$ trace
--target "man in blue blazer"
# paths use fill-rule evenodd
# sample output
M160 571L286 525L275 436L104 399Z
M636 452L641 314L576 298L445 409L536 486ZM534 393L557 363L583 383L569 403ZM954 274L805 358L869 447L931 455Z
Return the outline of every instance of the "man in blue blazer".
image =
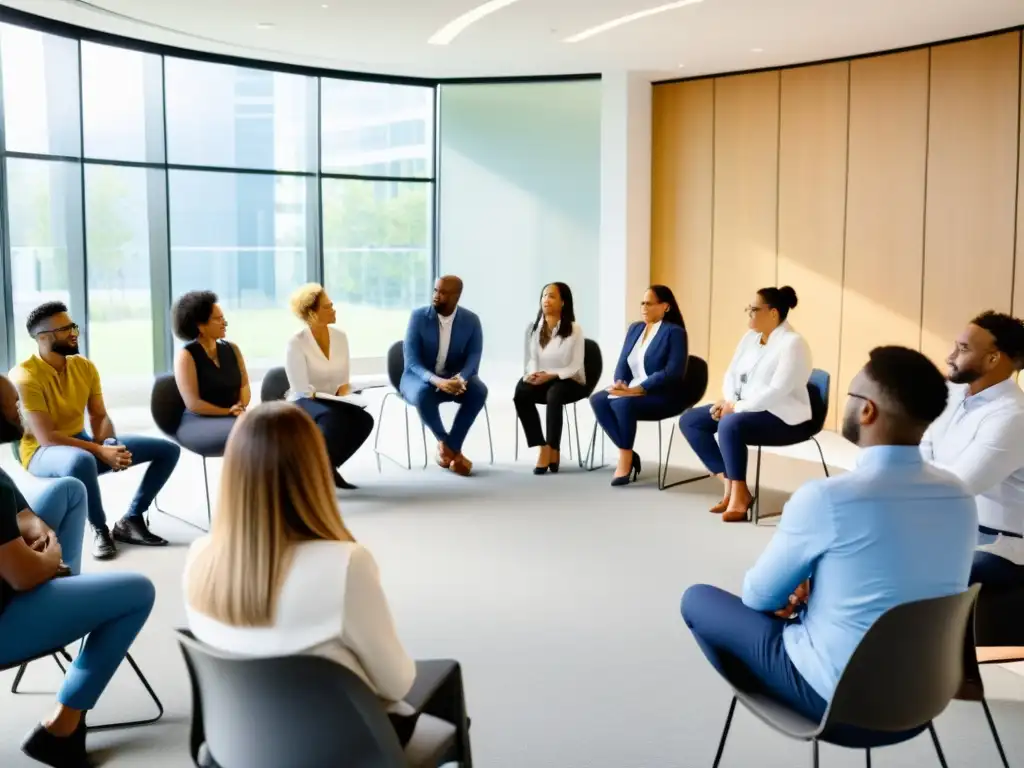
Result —
M431 306L414 310L410 318L403 346L405 366L400 384L401 395L407 402L416 407L422 420L438 440L437 464L465 477L470 474L473 465L462 453L463 443L472 425L487 401L487 389L478 376L482 354L483 338L480 320L473 312L457 306L464 287L461 279L454 276L443 276L435 284ZM457 402L459 408L450 430L445 430L438 406L443 402Z

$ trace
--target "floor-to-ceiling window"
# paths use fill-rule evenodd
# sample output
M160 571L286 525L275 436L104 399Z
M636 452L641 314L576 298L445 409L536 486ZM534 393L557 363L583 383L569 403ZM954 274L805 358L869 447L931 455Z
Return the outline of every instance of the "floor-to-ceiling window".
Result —
M289 293L304 281L323 281L339 309L339 323L348 330L355 369L383 358L390 343L401 336L409 309L428 300L434 269L434 86L408 81L349 80L323 72L283 71L81 41L60 27L42 31L0 21L0 156L0 258L4 279L0 302L0 361L6 369L35 350L23 324L29 310L47 300L63 300L83 329L83 349L99 366L107 390L143 404L153 372L168 370L175 347L168 317L171 301L184 291L201 288L217 292L229 323L229 337L240 346L255 374L282 362L286 339L299 325L286 310Z

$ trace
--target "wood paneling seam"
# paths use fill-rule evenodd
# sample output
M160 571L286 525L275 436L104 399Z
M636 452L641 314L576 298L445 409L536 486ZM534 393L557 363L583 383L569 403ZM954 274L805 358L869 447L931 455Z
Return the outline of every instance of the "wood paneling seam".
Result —
M714 224L715 210L716 178L716 131L717 109L717 80L712 80L712 115L711 138L711 201L710 212L711 220L710 251L709 255L710 267L708 286L707 331L708 338L706 363L710 366L710 362L712 347L712 318L715 241L715 228Z
M850 142L850 133L852 106L852 61L847 61L847 68L846 137L845 145L844 202L842 248L839 295L840 299L839 314L839 334L836 363L837 368L833 382L837 392L842 363L843 323L844 319L846 272L847 232L849 201ZM835 404L838 424L839 403Z
M1020 196L1021 172L1021 134L1024 127L1021 123L1022 103L1022 96L1024 96L1024 57L1024 31L1018 34L1017 94L1018 98L1017 113L1017 175L1015 187L1013 242L1012 240L1013 256L1011 263L1011 284L1010 313L1014 314L1016 280L1017 258L1020 250L1019 246Z
M919 341L918 350L923 351L924 318L926 274L928 190L930 138L931 128L932 71L932 47L928 47L927 52L928 59L927 66L926 100L925 140L924 155L924 177L922 223L921 272L919 327Z

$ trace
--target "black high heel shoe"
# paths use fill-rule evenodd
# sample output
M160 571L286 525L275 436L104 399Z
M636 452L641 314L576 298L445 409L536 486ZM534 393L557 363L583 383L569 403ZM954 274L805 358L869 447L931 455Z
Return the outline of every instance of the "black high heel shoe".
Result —
M626 486L632 482L636 482L639 476L642 467L641 460L638 454L634 452L632 458L632 463L630 471L624 476L613 478L611 485L614 487Z

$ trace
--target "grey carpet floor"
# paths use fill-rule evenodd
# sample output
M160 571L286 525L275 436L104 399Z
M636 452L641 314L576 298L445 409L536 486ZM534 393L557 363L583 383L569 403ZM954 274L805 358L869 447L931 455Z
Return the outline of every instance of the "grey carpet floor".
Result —
M559 476L532 477L530 456L512 464L510 414L492 415L499 465L486 466L485 429L476 429L468 452L477 460L478 476L464 481L435 468L407 471L388 464L378 476L369 450L359 455L345 474L363 487L342 497L341 509L354 534L376 554L402 638L415 657L454 657L464 664L475 756L480 768L654 768L711 765L729 700L728 690L706 664L678 615L679 598L686 585L705 581L735 590L772 533L769 526L725 525L706 511L718 488L708 480L661 493L655 488L653 429L645 427L646 482L624 489L609 489L610 471L586 473L569 464ZM161 551L129 549L114 563L100 566L87 560L87 569L135 569L148 574L159 588L156 609L132 651L168 708L163 722L150 728L90 735L89 744L109 768L186 766L190 698L186 671L171 630L184 622L180 582L185 546L194 533L166 517L154 515L154 527L177 545ZM13 673L0 674L0 767L22 768L31 765L17 750L22 735L50 709L60 673L46 661L33 664L23 684L26 690L43 692L15 697L8 692ZM722 767L810 765L810 747L780 739L742 711L736 717ZM936 723L951 766L994 767L999 762L979 705L954 703ZM1001 668L987 668L985 676L995 716L1013 764L1024 765L1024 678ZM92 718L141 716L149 703L128 669L122 668ZM197 459L184 457L161 504L200 519L202 476ZM780 505L787 492L821 471L820 465L769 456L762 475L774 488L766 506ZM876 752L874 765L883 768L938 765L928 738ZM137 479L130 473L102 481L110 510L123 503ZM864 765L863 755L825 746L821 765L838 768ZM404 447L399 417L383 442ZM681 462L694 463L675 443Z

